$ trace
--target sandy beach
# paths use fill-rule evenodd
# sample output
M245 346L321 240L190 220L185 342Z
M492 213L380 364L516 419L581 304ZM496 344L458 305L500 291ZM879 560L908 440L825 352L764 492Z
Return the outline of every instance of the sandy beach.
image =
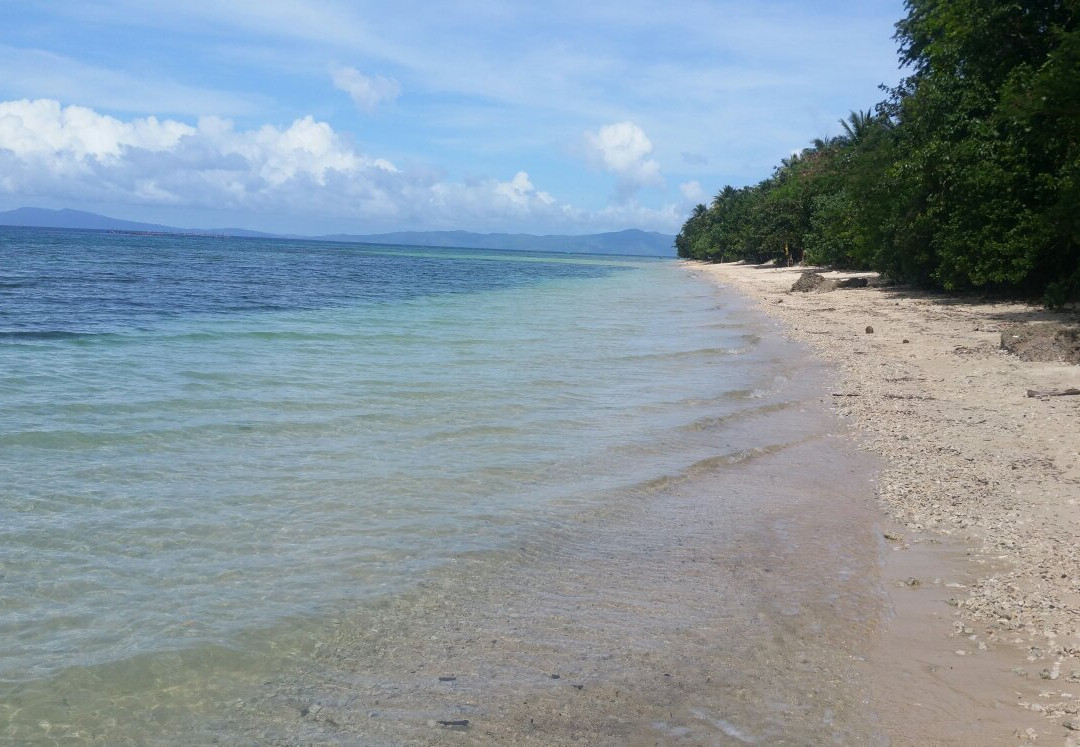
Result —
M1080 387L1080 366L1059 362L1027 362L1000 347L1003 328L1043 321L1076 323L1075 313L1055 314L1036 306L951 297L898 287L858 287L819 292L790 292L805 268L690 263L686 266L746 295L779 324L776 332L803 342L835 367L838 377L829 394L839 414L858 429L865 449L883 458L876 493L886 517L884 578L895 614L867 661L871 705L894 744L1015 744L1037 739L1050 744L1080 744L1080 450L1080 397L1048 394ZM875 277L867 274L828 272L825 278Z

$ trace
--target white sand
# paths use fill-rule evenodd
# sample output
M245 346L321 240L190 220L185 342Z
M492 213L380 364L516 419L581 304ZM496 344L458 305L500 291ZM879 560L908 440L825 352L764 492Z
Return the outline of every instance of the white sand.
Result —
M1055 744L1080 743L1080 680L1080 396L1029 398L1026 391L1080 388L1080 365L1024 362L999 348L1001 328L1008 323L1063 318L1036 307L1013 303L984 303L898 288L845 289L822 293L789 293L804 268L686 264L747 296L778 322L784 334L809 344L822 357L836 364L841 376L831 391L837 410L863 430L866 448L885 458L878 485L881 504L894 523L885 542L891 551L884 571L898 614L872 662L878 684L872 700L895 743L1011 744L1038 737ZM916 570L910 586L900 576ZM825 273L828 278L854 274Z

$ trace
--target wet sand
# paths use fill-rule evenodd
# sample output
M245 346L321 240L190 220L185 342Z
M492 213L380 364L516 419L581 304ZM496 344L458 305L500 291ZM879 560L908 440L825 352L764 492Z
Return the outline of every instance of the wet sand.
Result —
M900 288L852 288L823 293L789 293L802 268L687 264L689 268L745 295L777 322L776 332L809 344L820 358L834 364L839 375L828 391L837 411L860 430L864 448L882 459L877 497L887 517L884 580L895 613L870 652L865 672L882 733L896 744L1016 744L1035 739L1052 744L1080 744L1080 453L1080 396L1029 397L1026 392L1080 388L1080 367L1063 363L1027 363L1000 349L1001 329L1009 323L1064 319L1038 307L952 298Z

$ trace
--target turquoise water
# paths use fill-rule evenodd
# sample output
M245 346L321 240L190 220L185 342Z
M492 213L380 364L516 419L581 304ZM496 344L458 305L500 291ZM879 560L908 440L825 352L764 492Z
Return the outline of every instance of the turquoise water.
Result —
M307 642L327 620L407 591L427 575L474 553L496 552L563 525L571 517L717 456L728 418L784 406L790 367L712 285L663 260L0 229L0 714L7 738L34 739L120 732L166 701L197 716L206 698L179 696L177 690L229 692L233 669L256 673ZM115 705L129 695L139 701L126 712Z

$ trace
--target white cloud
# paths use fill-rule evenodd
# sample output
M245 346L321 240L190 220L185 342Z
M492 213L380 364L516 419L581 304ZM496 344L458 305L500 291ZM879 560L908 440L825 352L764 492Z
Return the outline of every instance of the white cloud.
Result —
M585 143L589 157L598 166L618 176L620 197L625 201L642 186L658 186L662 184L659 162L647 157L653 152L653 144L642 129L631 120L603 126L598 131L585 133Z
M551 205L556 201L550 194L536 190L527 173L520 170L510 182L496 183L495 192L503 198L515 205L527 205L530 201L535 200L544 205Z
M296 200L309 200L312 188L326 187L342 179L369 184L398 171L391 162L362 154L349 147L328 124L304 116L285 129L267 125L254 130L237 131L231 121L215 117L200 118L196 126L152 117L122 121L82 106L61 106L59 102L44 99L0 102L0 161L4 162L4 191L25 195L52 195L72 199L105 195L144 204L160 204L262 206L280 210Z
M56 100L40 99L33 101L23 100L0 103L0 147L11 151L18 156L27 157L49 154L61 154L77 160L91 158L104 162L116 159L125 148L133 147L153 151L167 150L176 146L182 137L196 132L195 128L170 120L160 121L153 117L124 122L109 116L100 115L91 109L79 106L62 107Z
M0 196L6 202L82 207L103 205L204 211L256 218L266 229L317 231L330 224L358 232L410 228L467 228L478 230L585 232L630 227L675 229L683 218L672 204L655 211L629 202L595 212L576 208L537 188L524 170L509 178L454 182L422 169L401 170L388 160L360 152L327 123L306 115L285 128L267 124L253 129L239 129L228 119L203 116L194 124L152 117L123 120L80 106L64 106L51 99L0 102Z
M341 90L349 94L358 107L368 112L373 112L381 103L391 101L398 97L401 92L401 87L397 80L380 75L368 76L351 67L342 67L334 70L332 74L334 85Z
M692 180L679 185L679 190L687 201L696 204L705 201L706 197L706 193L699 182L696 180Z

